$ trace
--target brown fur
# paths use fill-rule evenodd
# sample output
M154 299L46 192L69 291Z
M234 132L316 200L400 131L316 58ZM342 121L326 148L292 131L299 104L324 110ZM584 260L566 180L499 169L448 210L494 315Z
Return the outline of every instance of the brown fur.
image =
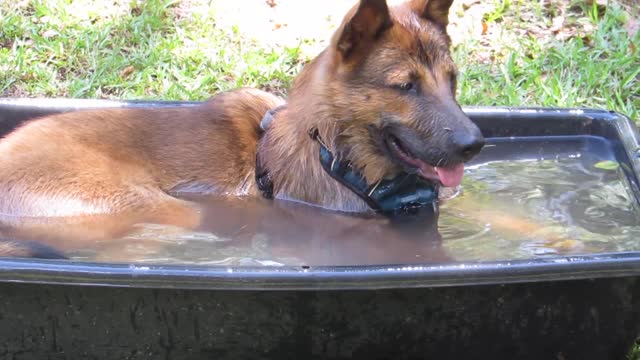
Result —
M412 129L423 139L425 148L433 147L446 148L447 135L444 130L451 127L468 128L475 127L462 112L455 101L455 66L449 54L449 37L441 28L415 10L429 8L423 4L452 3L449 1L412 1L400 7L389 9L393 25L379 35L379 27L385 28L384 21L372 15L368 26L364 26L365 19L357 18L359 26L372 32L353 36L360 40L355 49L350 42L344 48L340 45L345 29L351 27L348 19L353 18L358 7L354 7L333 39L332 45L305 67L294 83L286 110L281 112L274 122L271 130L261 141L260 150L277 186L277 193L286 198L302 199L331 209L359 212L366 211L367 206L348 190L339 186L323 172L318 163L310 160L317 157L317 146L311 141L302 141L310 127L316 126L323 138L335 152L341 153L363 172L369 183L374 183L385 177L393 176L402 170L402 166L381 151L379 144L371 139L371 129L383 127L381 114L389 114L396 121ZM425 96L416 99L406 96L392 87L412 80L418 82ZM313 179L317 186L310 186L302 179ZM296 169L299 176L291 176L291 168ZM440 25L446 24L445 18L437 18ZM384 1L369 1L364 3L384 4Z
M62 249L70 249L92 241L108 240L127 234L136 223L148 222L195 228L200 220L199 209L189 202L173 196L186 192L203 192L233 196L260 196L254 180L254 168L257 151L272 176L276 198L303 201L336 210L355 212L370 211L365 203L326 174L317 160L319 148L306 134L311 127L316 127L331 149L361 170L370 184L403 171L403 165L384 152L379 135L387 128L395 128L422 158L443 166L466 160L451 151L452 133L480 133L462 112L455 100L455 67L449 53L449 39L445 31L450 0L414 0L389 10L384 0L362 0L347 15L328 48L303 69L290 91L287 107L279 112L266 133L260 138L259 122L266 111L282 103L282 99L258 90L241 89L217 95L203 105L191 108L157 109L113 109L67 113L32 121L0 141L0 231L3 238L37 240ZM414 84L415 94L397 88L406 83ZM0 249L0 254L11 255L12 251Z

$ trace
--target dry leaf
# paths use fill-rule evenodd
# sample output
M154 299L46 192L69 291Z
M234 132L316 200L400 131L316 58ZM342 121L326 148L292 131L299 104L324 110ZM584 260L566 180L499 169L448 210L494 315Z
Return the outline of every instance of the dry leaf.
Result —
M31 81L35 80L36 76L32 73L23 73L21 76L21 80L26 81Z
M482 33L480 34L485 35L487 33L488 29L488 25L487 23L483 21L482 24Z
M565 20L564 16L561 15L556 17L552 19L552 25L550 29L549 30L554 33L554 34L559 32L562 28L564 24L564 20Z
M275 0L266 0L267 5L273 8L273 7L277 7L275 6L277 5Z
M582 249L584 247L584 243L578 240L571 239L567 239L565 240L557 241L551 244L552 247L558 250L562 251L566 251Z
M481 2L480 0L463 0L462 3L462 8L463 10L467 10L472 7L472 6Z
M125 79L129 77L135 70L136 69L132 66L126 66L120 73L120 77L123 79Z

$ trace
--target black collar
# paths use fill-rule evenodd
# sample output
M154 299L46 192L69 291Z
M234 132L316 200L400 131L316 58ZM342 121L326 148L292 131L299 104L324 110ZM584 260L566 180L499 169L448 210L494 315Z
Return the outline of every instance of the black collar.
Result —
M317 128L312 128L309 132L309 137L319 143L319 160L325 172L338 182L350 190L368 204L370 208L379 213L388 217L407 216L413 217L418 215L433 214L437 212L438 185L425 180L417 175L404 172L389 180L383 180L370 186L360 172L352 167L350 162L338 159L328 148L320 136ZM273 183L270 175L261 160L259 152L256 158L256 183L265 198L273 198ZM284 107L283 105L267 112L260 123L261 130L265 132L276 113Z
M266 168L260 156L259 146L256 152L255 178L259 189L264 197L268 199L273 199L273 183L269 172ZM266 112L259 125L263 135L264 134L278 111L282 110L286 105L283 104Z

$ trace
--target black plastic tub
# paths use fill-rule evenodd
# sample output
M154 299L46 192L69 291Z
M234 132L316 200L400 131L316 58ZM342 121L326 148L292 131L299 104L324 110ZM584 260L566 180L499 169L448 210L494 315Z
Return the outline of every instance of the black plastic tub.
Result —
M619 252L595 253L497 261L477 261L361 266L178 266L134 265L0 258L0 357L4 359L265 359L346 358L391 359L624 359L640 332L640 247ZM551 155L561 144L572 144L587 152L594 147L606 149L619 164L638 205L640 201L640 151L636 130L629 119L612 112L580 109L468 108L464 110L479 124L490 143L509 142L515 155L531 156L530 141L547 141L543 149ZM41 115L84 108L125 107L191 106L195 103L0 99L0 134L5 135L21 123Z

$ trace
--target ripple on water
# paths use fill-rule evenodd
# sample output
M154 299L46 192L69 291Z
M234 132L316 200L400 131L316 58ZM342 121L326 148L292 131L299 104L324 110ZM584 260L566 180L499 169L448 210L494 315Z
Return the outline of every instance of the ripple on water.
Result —
M467 169L461 192L442 205L437 232L426 229L422 232L399 232L382 222L355 218L299 204L253 200L195 198L204 208L205 227L194 232L159 225L143 225L134 233L125 238L107 242L97 251L80 249L74 254L79 260L122 261L128 262L236 266L404 264L429 262L522 259L559 255L640 250L639 216L620 170L597 169L594 165L599 160L584 156L522 161L497 161L471 166Z
M445 243L449 251L459 259L507 259L546 256L562 254L576 254L609 251L627 251L640 249L640 224L637 210L626 183L620 172L585 166L584 162L570 158L565 159L494 162L477 166L466 174L463 184L464 194L446 206L440 222ZM489 231L480 225L470 208L472 204L482 203L485 208L504 212L529 221L539 227L535 231L512 233L489 226ZM457 221L459 216L467 217L466 221Z

